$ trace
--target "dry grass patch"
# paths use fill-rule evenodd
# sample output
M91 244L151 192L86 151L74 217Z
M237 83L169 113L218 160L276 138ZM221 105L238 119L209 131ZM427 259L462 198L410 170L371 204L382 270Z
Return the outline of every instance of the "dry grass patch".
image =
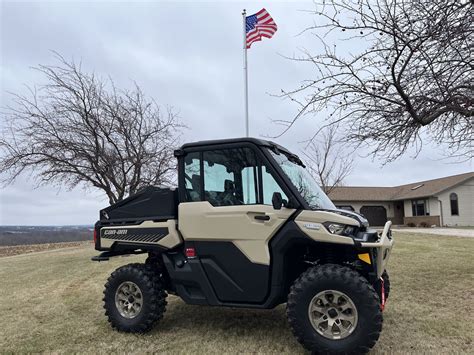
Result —
M83 246L84 247L93 245L90 241L79 241L77 242L65 242L53 243L31 244L20 245L8 246L0 246L0 257L11 256L51 250L66 248Z
M142 257L117 258L105 263L92 263L89 258L96 253L89 244L75 248L0 258L0 277L3 281L0 291L0 327L1 331L0 348L2 352L138 352L151 351L171 353L305 353L294 339L286 322L284 305L272 310L252 310L190 306L175 297L168 297L169 305L163 321L148 334L142 335L124 334L112 331L103 315L102 300L103 284L112 270L127 263L143 260ZM389 269L393 288L385 313L384 329L373 353L395 352L400 353L468 353L473 349L474 329L474 313L472 295L474 287L473 261L474 239L400 234L395 236L396 243Z

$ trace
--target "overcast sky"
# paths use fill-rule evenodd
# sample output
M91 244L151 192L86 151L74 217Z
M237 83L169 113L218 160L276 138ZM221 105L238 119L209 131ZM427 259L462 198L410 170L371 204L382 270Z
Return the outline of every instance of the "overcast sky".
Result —
M265 6L278 25L278 31L273 39L255 43L249 51L249 83L251 135L256 137L277 135L281 128L272 124L272 119L290 119L298 108L289 102L268 95L298 86L301 80L312 77L312 68L283 58L298 53L298 48L314 48L316 44L310 35L297 35L307 26L311 25L314 17L303 10L313 10L312 1L302 2L146 2L17 2L1 1L0 29L1 53L0 71L1 83L1 107L12 104L10 92L23 92L25 84L41 84L43 78L30 68L39 64L55 64L51 49L70 59L82 60L83 67L104 77L111 76L119 87L128 88L135 80L147 94L163 104L175 107L184 123L190 128L184 132L183 141L236 137L244 135L243 103L242 42L242 23L241 10L245 7L250 15ZM79 190L67 191L52 187L35 188L33 182L25 176L12 185L0 190L0 225L25 224L36 225L93 224L97 218L99 209L108 204L100 192ZM353 172L346 181L346 185L390 186L472 171L472 162L454 164L443 159L443 148L426 145L424 150L415 160L410 153L393 163L383 166L380 161L362 157L367 153L360 150ZM310 137L325 116L321 113L304 119L277 141L297 153L304 147L300 142ZM357 48L358 43L348 43L346 49Z

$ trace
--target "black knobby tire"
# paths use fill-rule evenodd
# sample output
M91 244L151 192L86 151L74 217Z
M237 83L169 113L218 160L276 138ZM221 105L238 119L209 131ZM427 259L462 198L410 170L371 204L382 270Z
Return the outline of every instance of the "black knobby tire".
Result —
M388 273L385 269L384 271L382 277L384 281L384 291L385 301L387 301L390 293L390 281ZM380 281L378 281L374 284L374 288L379 296L380 298L381 292L381 286Z
M312 267L305 271L294 283L290 290L287 303L287 315L291 329L299 342L308 350L321 353L366 353L374 346L378 339L382 328L383 317L380 308L379 297L374 289L365 278L355 271L347 267L331 264ZM325 290L335 290L343 293L349 297L356 307L358 316L357 324L352 333L345 338L336 340L327 338L318 333L313 326L308 315L309 306L314 296Z
M156 322L162 318L166 308L166 299L167 295L158 271L149 265L135 263L123 266L115 270L108 279L105 286L103 302L104 301L105 314L113 328L123 332L140 333L146 332L150 330ZM139 287L142 297L142 305L138 314L133 318L127 318L121 315L116 305L115 299L117 290L124 282L132 282Z

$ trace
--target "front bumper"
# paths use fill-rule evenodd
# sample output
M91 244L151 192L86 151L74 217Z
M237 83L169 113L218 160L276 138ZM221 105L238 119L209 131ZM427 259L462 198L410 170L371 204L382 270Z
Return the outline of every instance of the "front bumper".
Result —
M377 278L380 278L388 263L393 245L394 241L392 237L391 229L392 221L387 221L381 234L380 239L376 242L362 242L361 245L362 248L369 248L374 251L372 254L374 258L375 265L374 265L377 276Z

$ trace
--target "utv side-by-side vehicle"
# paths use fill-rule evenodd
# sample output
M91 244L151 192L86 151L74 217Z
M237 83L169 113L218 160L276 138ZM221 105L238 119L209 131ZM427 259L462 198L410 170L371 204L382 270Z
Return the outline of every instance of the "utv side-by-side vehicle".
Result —
M268 309L286 302L287 315L291 329L300 343L311 352L360 353L369 351L377 341L382 328L382 311L389 292L389 281L386 267L393 243L389 221L380 234L369 228L367 220L359 214L336 208L308 172L299 157L273 142L248 138L189 143L174 152L178 162L178 188L147 187L122 201L102 210L94 231L95 248L103 253L92 259L100 262L114 256L144 253L149 254L145 262L122 266L113 272L105 285L104 298L105 313L113 328L127 332L147 332L164 314L167 294L177 295L188 304Z

